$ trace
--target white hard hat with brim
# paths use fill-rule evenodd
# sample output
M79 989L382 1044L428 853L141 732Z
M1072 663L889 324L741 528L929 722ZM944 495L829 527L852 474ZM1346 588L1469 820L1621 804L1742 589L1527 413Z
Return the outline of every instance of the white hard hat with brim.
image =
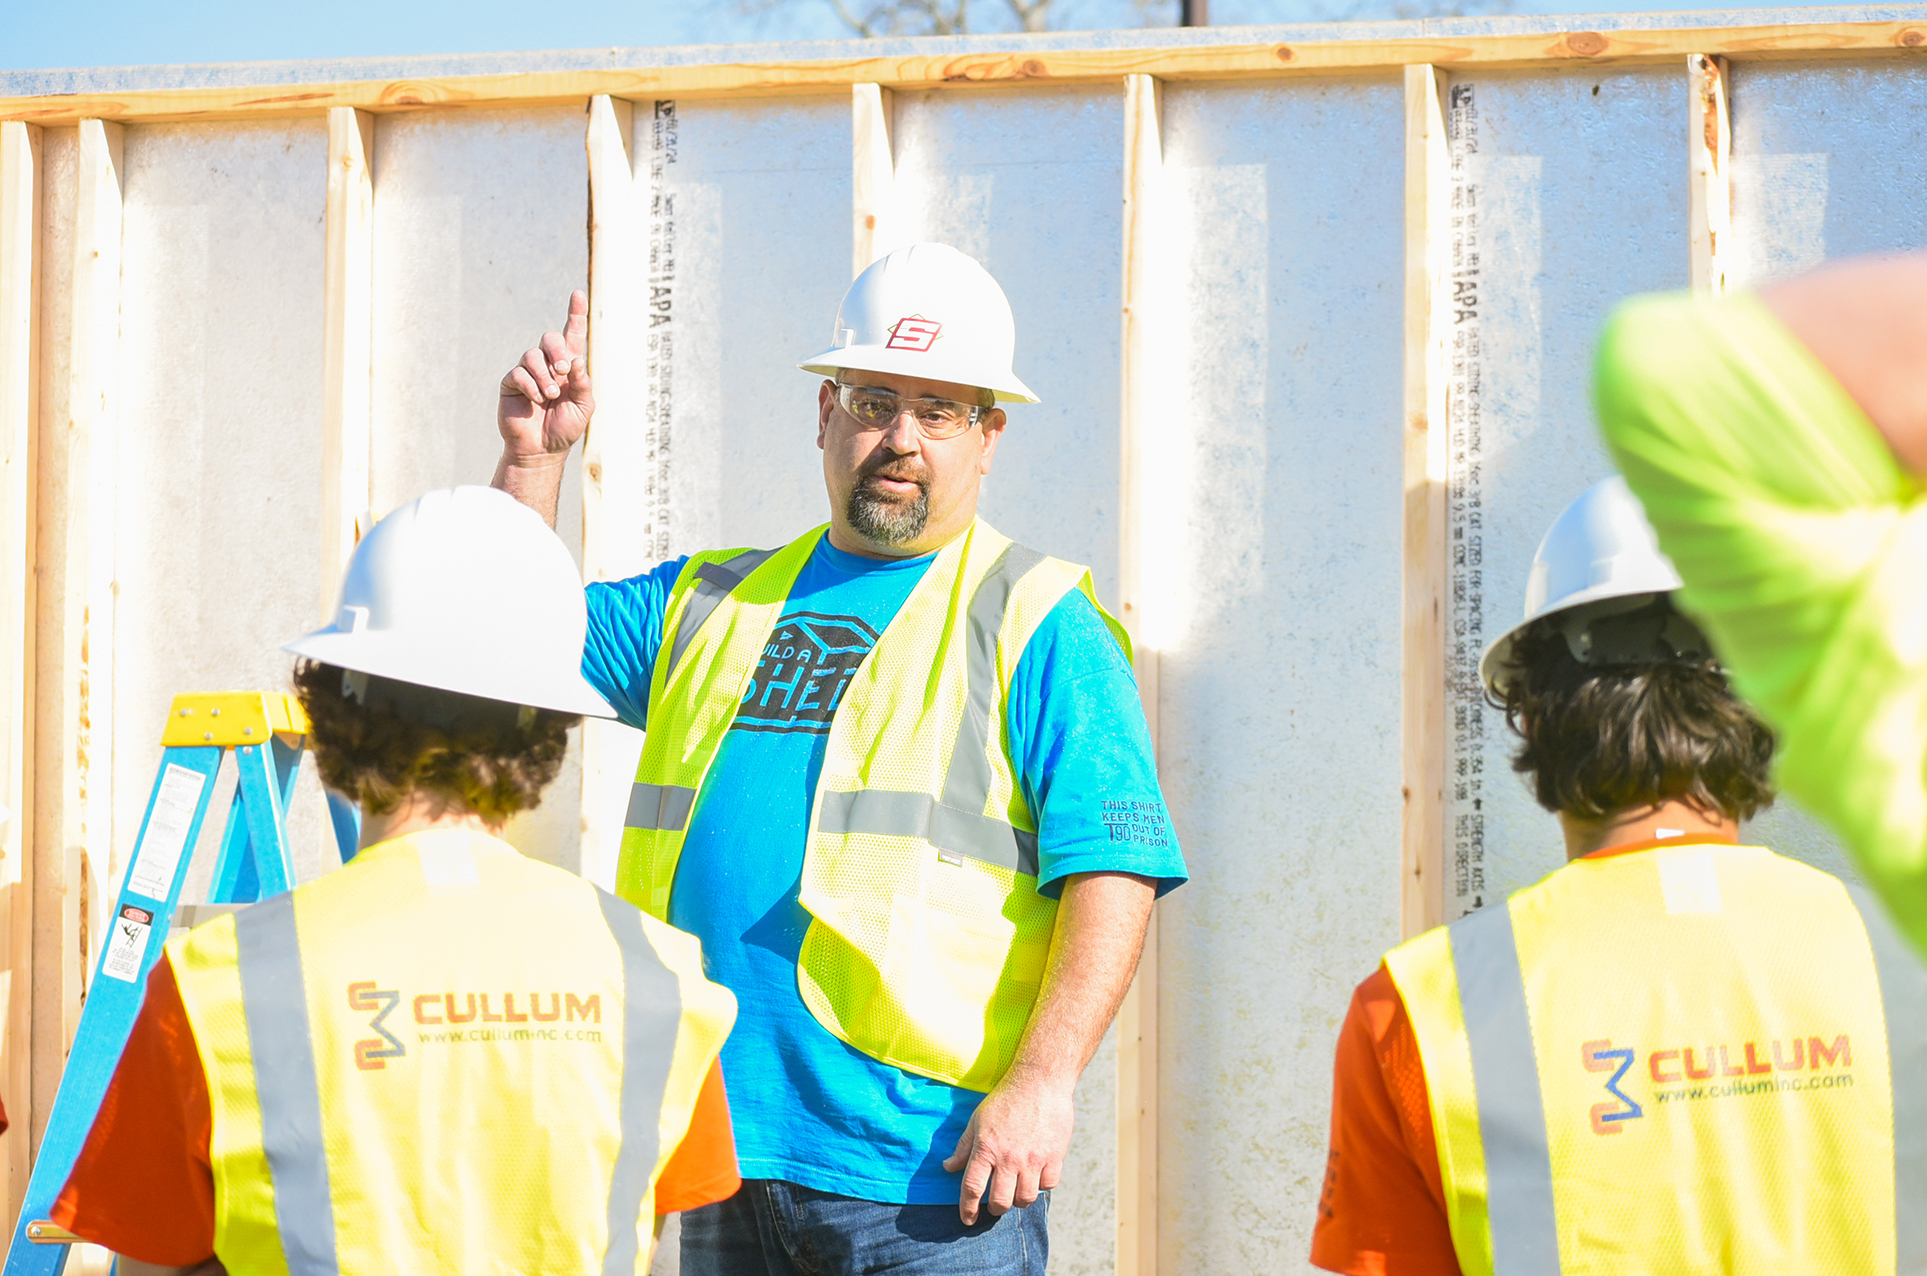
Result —
M866 268L849 287L838 310L831 347L798 363L801 370L827 376L849 371L868 371L989 389L997 401L1036 403L1039 398L1014 374L1015 326L1010 304L999 285L975 259L943 244L921 243L895 250Z
M1594 485L1562 511L1538 546L1529 575L1524 618L1485 648L1478 669L1484 687L1497 693L1515 642L1535 621L1584 607L1605 612L1623 611L1653 597L1670 594L1682 587L1682 579L1662 551L1641 506L1621 476L1614 475Z
M580 674L587 617L581 580L567 548L537 514L499 490L470 486L429 493L387 515L361 540L346 571L334 622L285 645L284 650L315 661L414 685L564 713L609 718L615 711Z

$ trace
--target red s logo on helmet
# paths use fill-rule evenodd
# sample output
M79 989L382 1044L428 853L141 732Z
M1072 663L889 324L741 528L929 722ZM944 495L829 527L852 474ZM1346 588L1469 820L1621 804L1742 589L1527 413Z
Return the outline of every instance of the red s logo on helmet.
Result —
M909 316L901 319L889 329L891 336L884 348L918 351L929 351L938 337L942 326L940 322L927 320L919 316Z

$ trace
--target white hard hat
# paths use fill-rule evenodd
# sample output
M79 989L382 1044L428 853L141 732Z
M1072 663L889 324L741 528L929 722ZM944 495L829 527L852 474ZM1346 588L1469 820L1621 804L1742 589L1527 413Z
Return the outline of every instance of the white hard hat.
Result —
M360 541L346 570L335 623L285 645L288 652L348 670L415 685L564 713L613 718L613 710L580 674L587 616L582 584L571 555L540 516L505 493L486 487L467 486L431 492L387 515Z
M1513 644L1536 620L1564 613L1566 639L1575 659L1588 663L1674 658L1705 659L1708 644L1693 623L1666 606L1655 608L1643 626L1611 640L1612 650L1594 650L1596 620L1638 612L1682 587L1680 575L1662 552L1641 505L1621 476L1614 475L1594 485L1560 514L1539 544L1530 569L1523 620L1486 647L1478 669L1485 687L1499 693Z
M944 244L919 243L893 251L866 268L849 287L838 310L831 348L798 363L804 371L832 377L842 370L870 371L967 385L992 391L997 401L1038 402L1037 396L1014 375L1015 323L1009 302L997 282L974 258Z

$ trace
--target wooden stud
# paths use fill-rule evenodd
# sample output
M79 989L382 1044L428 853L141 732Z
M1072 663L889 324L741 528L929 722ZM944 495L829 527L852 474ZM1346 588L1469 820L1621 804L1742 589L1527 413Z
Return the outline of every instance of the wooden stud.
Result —
M372 495L370 474L373 323L373 197L372 174L374 116L349 108L332 108L328 114L328 176L326 192L326 230L321 598L317 615L324 622L332 617L342 576L356 543L369 524Z
M893 93L874 84L860 83L853 86L853 221L854 239L853 274L860 274L865 268L897 246L898 231L894 169L894 114Z
M1727 288L1727 263L1731 258L1729 230L1731 222L1731 140L1727 60L1721 57L1696 54L1688 56L1689 92L1689 124L1690 282L1695 294L1722 296Z
M72 360L75 412L88 414L89 510L85 677L89 730L99 731L86 763L86 830L78 906L83 912L77 945L81 994L91 974L91 958L105 937L105 922L115 877L112 870L114 767L112 740L117 665L115 660L121 290L124 211L123 126L107 121L85 121L81 125L73 284L75 351ZM74 1004L64 1018L68 1043L77 1027L80 1005Z
M1413 66L1405 68L1406 146L1405 224L1406 228L1403 467L1404 493L1402 636L1402 724L1401 933L1406 939L1442 923L1445 909L1444 868L1446 533L1446 328L1449 162L1444 114L1445 76L1436 66Z
M7 975L0 989L0 1086L8 1103L9 1129L0 1139L0 1166L9 1218L19 1215L30 1171L30 1133L32 1129L32 860L36 597L36 487L41 249L41 130L18 122L0 123L0 698L0 832L0 959Z
M115 501L122 232L122 128L111 122L89 118L78 125L69 304L63 333L65 415L41 430L39 564L60 581L58 597L41 596L42 634L57 633L57 648L40 645L37 692L46 724L59 727L37 738L34 889L35 1034L31 1102L37 1144L78 1022L91 948L98 944L111 878L113 752L109 736L113 710Z
M1448 38L1377 39L1078 50L1037 50L690 66L519 73L270 86L235 86L0 98L0 118L72 125L85 117L150 122L318 115L333 107L378 111L580 104L596 94L637 99L763 96L842 92L861 82L905 90L1116 82L1133 73L1169 80L1216 80L1342 74L1424 65L1490 70L1668 64L1692 53L1762 60L1903 55L1927 51L1927 23L1918 20L1600 31L1578 30Z
M651 565L634 561L630 547L642 543L623 495L636 490L644 462L637 450L647 388L640 352L646 343L646 231L631 155L635 110L629 101L599 95L590 102L586 140L590 186L588 359L596 396L597 415L582 443L582 558L585 581L617 579ZM598 880L610 880L600 869L606 863L611 871L622 830L608 813L622 809L611 790L631 781L609 765L611 726L594 718L585 719L582 766L582 872Z
M1152 76L1132 75L1125 79L1125 118L1120 435L1120 616L1134 639L1134 667L1154 749L1159 737L1159 667L1156 634L1146 610L1153 588L1145 563L1145 548L1153 538L1144 526L1156 484L1145 454L1154 418L1153 319L1157 314L1151 256L1156 247L1159 180L1162 172L1161 85ZM1118 1276L1155 1276L1158 1261L1159 979L1157 912L1154 907L1137 973L1118 1014L1117 1259Z

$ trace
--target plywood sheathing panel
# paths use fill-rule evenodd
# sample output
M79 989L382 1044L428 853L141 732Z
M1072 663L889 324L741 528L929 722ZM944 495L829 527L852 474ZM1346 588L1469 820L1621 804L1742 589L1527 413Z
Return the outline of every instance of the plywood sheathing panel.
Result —
M1533 882L1565 861L1558 830L1509 767L1516 744L1499 712L1486 706L1475 668L1483 647L1519 619L1533 550L1558 512L1610 469L1593 424L1590 390L1591 356L1599 327L1617 300L1635 292L1686 287L1689 255L1684 131L1689 89L1682 62L1669 67L1568 75L1453 75L1450 87L1455 212L1477 210L1476 235L1466 235L1462 251L1480 262L1477 302L1455 326L1452 373L1449 664L1446 911L1448 919Z
M604 578L626 577L701 548L780 545L828 519L815 434L817 378L795 369L794 362L829 346L837 302L849 282L852 205L852 108L848 95L776 102L650 100L635 103L630 154L634 183L626 239L641 255L635 302L643 312L623 351L596 355L624 361L620 412L598 411L596 428L611 431L599 448L617 448L626 459L603 475L603 547L595 571ZM642 737L620 726L598 727L602 783L591 825L618 829ZM600 833L593 861L613 870L615 847Z
M896 108L898 201L906 243L932 238L975 256L1004 285L1018 324L1016 373L1043 400L1038 404L1005 404L1009 423L983 494L982 514L1007 535L1091 567L1099 596L1113 605L1117 599L1119 326L1123 119L1117 85L1000 95L899 94Z
M837 305L850 282L851 106L848 96L779 103L676 101L676 161L665 168L664 193L673 199L674 298L669 536L658 558L721 546L776 546L829 519L815 431L819 377L796 369L796 362L830 346Z
M494 422L499 379L546 330L562 327L570 290L587 283L585 103L569 107L425 114L379 120L375 141L373 386L371 483L378 516L430 489L489 482L502 446ZM508 839L534 857L576 869L581 832L579 730L561 776L538 809L512 820ZM582 503L578 466L570 464L561 494L558 532L574 554L580 552Z
M1054 555L1090 565L1099 596L1114 608L1118 600L1119 501L1120 283L1124 125L1120 86L1113 84L1009 94L898 93L895 107L898 208L904 242L936 239L977 257L1004 287L1014 311L1017 335L1016 373L1043 401L1005 404L1009 423L983 490L981 512L999 531ZM1053 1267L1071 1273L1110 1271L1114 1263L1115 1034L1108 1034L1077 1088L1077 1131L1054 1203Z
M1921 156L1927 147L1927 80L1916 66L1876 62L1847 66L1828 63L1757 65L1740 62L1729 67L1733 138L1733 216L1737 258L1730 273L1734 285L1757 284L1846 255L1917 248L1927 243L1927 200L1923 202Z
M1354 984L1399 937L1400 613L1404 218L1402 82L1377 78L1255 86L1165 86L1164 151L1178 311L1165 374L1178 391L1154 462L1164 488L1156 585L1170 624L1160 643L1162 777L1194 880L1161 903L1160 1272L1172 1273L1300 1270L1326 1160L1332 1045Z
M111 722L115 759L112 887L131 856L161 757L160 735L173 696L193 689L288 688L291 659L279 648L323 619L324 401L328 144L326 119L141 126L127 131L121 374L122 427L116 472L117 691ZM300 876L319 874L331 849L320 786L309 766L290 805L290 834ZM218 817L205 823L200 846L212 850L222 830ZM203 855L190 884L198 890L213 863Z

